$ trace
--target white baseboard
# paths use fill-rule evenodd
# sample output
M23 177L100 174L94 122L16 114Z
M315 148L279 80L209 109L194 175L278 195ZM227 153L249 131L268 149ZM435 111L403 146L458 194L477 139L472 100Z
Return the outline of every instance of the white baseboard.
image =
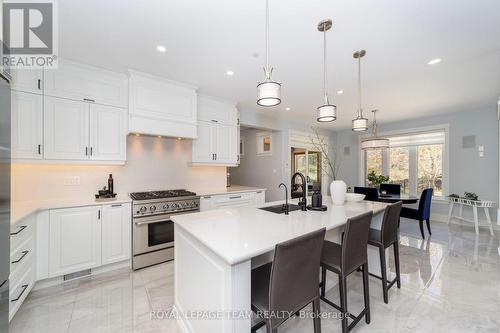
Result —
M87 275L77 278L65 281L64 282L63 276L60 276L36 281L35 285L32 290L34 291L38 290L71 282L91 276L95 276L104 273L124 268L131 268L131 261L129 260L119 262L91 269L91 274Z

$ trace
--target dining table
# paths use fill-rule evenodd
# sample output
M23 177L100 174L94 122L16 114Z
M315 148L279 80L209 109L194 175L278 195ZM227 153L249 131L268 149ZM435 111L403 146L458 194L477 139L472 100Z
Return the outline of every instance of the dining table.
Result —
M380 194L379 197L378 201L388 203L395 203L399 201L400 201L404 204L413 204L418 202L419 201L419 197L414 196L406 194Z

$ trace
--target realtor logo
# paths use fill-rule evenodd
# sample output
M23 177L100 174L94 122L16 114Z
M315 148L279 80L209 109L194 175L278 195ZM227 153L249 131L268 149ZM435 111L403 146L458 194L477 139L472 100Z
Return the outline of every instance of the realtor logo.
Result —
M9 1L4 1L3 5L2 24L3 32L2 39L3 43L2 52L2 66L8 67L25 68L55 67L55 63L57 59L56 52L57 32L55 12L55 3L52 1L37 1L33 2Z

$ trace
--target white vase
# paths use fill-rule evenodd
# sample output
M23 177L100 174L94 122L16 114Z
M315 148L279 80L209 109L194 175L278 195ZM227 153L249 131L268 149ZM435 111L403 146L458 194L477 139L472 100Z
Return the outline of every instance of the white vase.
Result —
M343 205L345 201L347 186L345 182L341 180L334 180L330 185L330 191L332 200L334 205Z

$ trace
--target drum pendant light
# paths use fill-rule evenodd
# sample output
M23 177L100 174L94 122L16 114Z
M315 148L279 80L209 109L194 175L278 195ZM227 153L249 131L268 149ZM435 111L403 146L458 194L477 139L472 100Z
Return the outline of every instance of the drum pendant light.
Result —
M266 0L266 65L264 69L265 75L265 80L257 85L257 91L258 95L257 104L261 106L265 106L267 107L279 105L281 102L281 84L277 82L272 80L271 76L272 74L273 68L269 66L269 25L269 0Z
M361 58L365 56L367 51L361 50L357 51L353 54L353 58L358 59L358 106L357 117L352 120L352 130L356 132L360 132L368 130L368 119L363 117L362 103L361 74Z
M329 103L328 94L327 68L327 46L326 33L332 26L332 19L328 19L321 21L318 25L318 31L323 32L324 60L324 104L317 108L317 122L330 122L336 120L336 106Z
M379 110L372 110L373 116L372 133L372 137L371 137L361 140L361 149L364 150L370 150L385 149L389 148L389 139L385 138L378 137L377 133L377 129L376 112Z

